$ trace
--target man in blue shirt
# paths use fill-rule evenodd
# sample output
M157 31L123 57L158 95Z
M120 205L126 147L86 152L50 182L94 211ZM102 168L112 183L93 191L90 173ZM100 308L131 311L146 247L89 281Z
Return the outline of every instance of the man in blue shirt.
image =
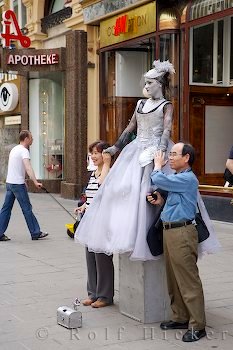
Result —
M198 250L198 236L194 220L196 212L197 201L198 181L191 168L194 161L194 148L190 145L179 142L173 146L169 155L169 159L170 167L176 172L166 176L161 170L166 163L163 152L157 151L154 158L154 170L151 175L152 183L156 185L160 189L168 191L167 199L161 214L161 218L163 222L163 231L164 255L166 267L168 290L171 301L171 306L173 314L172 320L161 323L160 327L164 330L173 329L188 329L181 339L185 342L192 342L198 340L206 335L205 326L206 322L205 320L204 299L202 285L199 275L197 264ZM161 204L162 200L158 193L158 200L153 204Z

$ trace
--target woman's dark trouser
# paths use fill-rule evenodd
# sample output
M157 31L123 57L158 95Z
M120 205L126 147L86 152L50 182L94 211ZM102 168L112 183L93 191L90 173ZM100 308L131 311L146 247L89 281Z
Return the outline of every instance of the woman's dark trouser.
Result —
M113 302L114 292L114 274L113 255L109 256L103 253L99 253L89 252L86 247L86 256L88 277L87 280L87 287L88 297L93 300L97 300L98 299L103 300L110 304Z

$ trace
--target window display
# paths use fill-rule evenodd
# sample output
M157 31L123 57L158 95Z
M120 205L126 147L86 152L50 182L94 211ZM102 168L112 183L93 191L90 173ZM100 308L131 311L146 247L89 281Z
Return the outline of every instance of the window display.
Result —
M64 116L64 98L63 77L62 73L50 73L49 75L45 75L40 79L30 79L30 95L29 99L30 119L30 129L34 136L34 140L31 151L32 164L39 179L63 179L63 168L64 156L63 158L64 132L63 122Z

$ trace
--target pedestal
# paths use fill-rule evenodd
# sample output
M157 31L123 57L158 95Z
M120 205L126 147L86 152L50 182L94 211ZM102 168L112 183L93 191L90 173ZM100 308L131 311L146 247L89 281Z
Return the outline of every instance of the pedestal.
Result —
M163 257L156 261L149 261L145 262L137 261L131 261L126 253L119 256L119 305L121 313L142 323L150 323L159 322L170 319L171 315L170 302L167 290L166 275Z

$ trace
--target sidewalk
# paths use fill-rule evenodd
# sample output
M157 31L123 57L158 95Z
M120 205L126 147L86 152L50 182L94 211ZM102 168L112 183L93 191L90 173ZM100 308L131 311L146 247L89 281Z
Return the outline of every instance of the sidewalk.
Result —
M20 209L16 203L12 214L12 218L6 234L13 240L6 242L0 242L0 350L70 350L74 349L117 350L141 350L208 349L231 350L233 346L233 224L218 222L214 222L217 233L223 247L220 253L208 256L199 262L199 266L205 294L208 338L192 344L182 343L180 331L161 331L158 323L144 325L122 315L118 311L119 292L118 287L118 257L114 256L116 272L115 293L115 305L101 309L80 306L80 310L83 314L83 328L71 331L56 324L56 312L58 307L63 305L70 306L75 297L86 298L86 270L84 248L67 236L64 224L72 221L68 214L59 207L48 194L30 194L31 201L36 215L41 225L41 229L50 233L48 239L37 241L32 241ZM71 212L76 205L75 201L63 199L56 195L57 199ZM0 185L0 207L4 198L4 187Z

